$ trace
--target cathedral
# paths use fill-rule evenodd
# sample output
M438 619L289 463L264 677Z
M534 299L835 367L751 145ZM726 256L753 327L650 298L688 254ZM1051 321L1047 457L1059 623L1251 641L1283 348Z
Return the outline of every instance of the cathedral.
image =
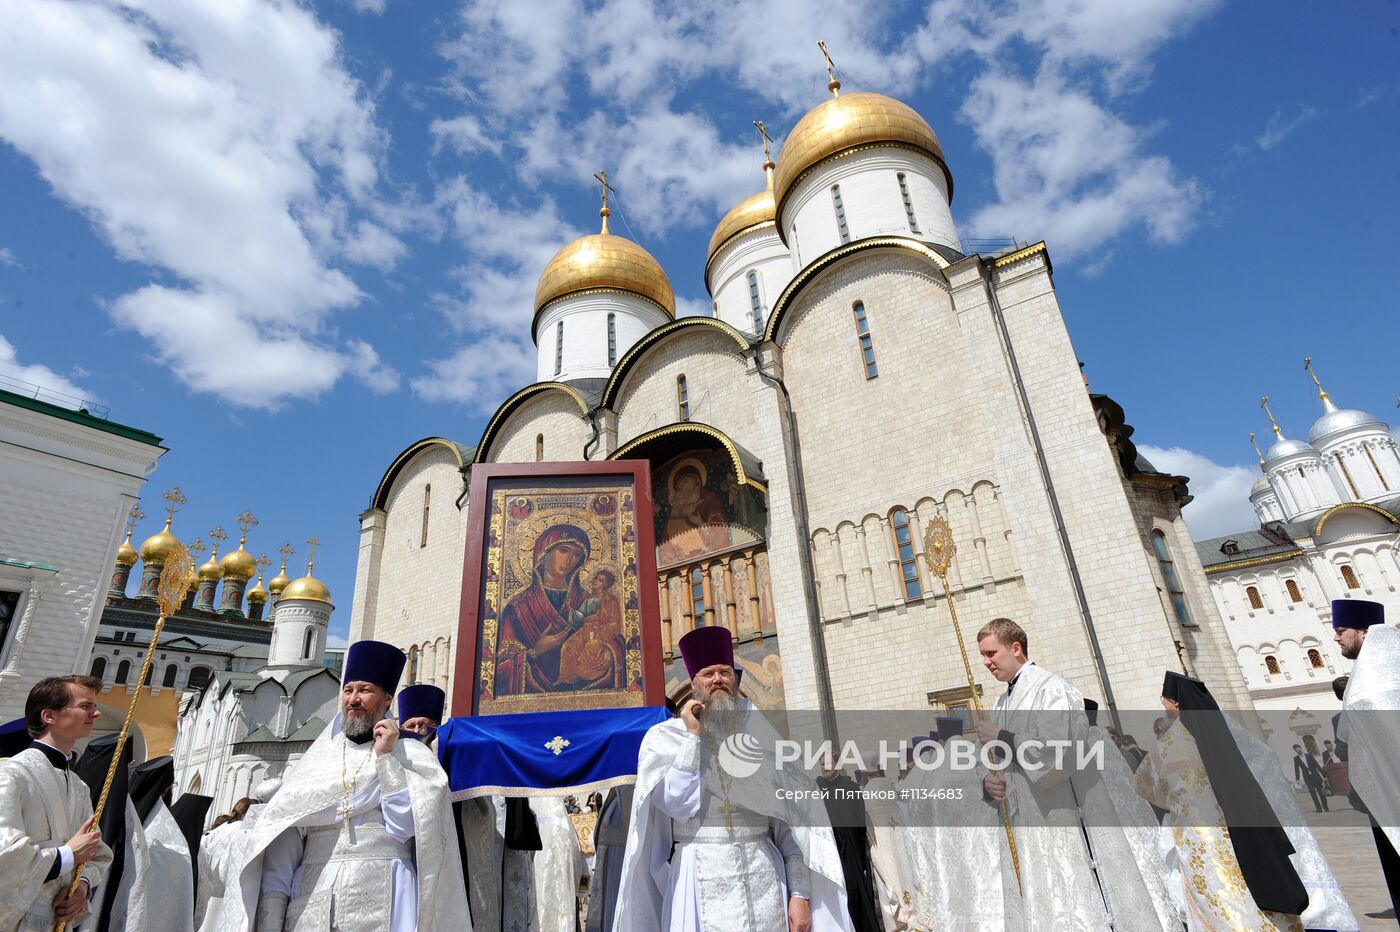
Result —
M1196 544L1216 603L1232 641L1256 708L1287 714L1287 733L1279 726L1275 746L1287 755L1291 744L1301 742L1315 753L1331 734L1330 716L1340 705L1331 688L1334 677L1350 672L1351 662L1343 659L1332 639L1332 600L1358 598L1384 603L1388 613L1400 614L1400 559L1400 452L1387 424L1367 411L1337 407L1306 360L1322 410L1304 440L1287 437L1263 400L1275 440L1265 453L1254 447L1261 473L1249 493L1259 526Z
M1089 393L1055 291L1050 251L1044 242L987 255L964 253L952 210L954 178L933 128L906 104L876 93L844 93L833 74L829 94L792 128L775 160L764 157L765 186L724 215L709 242L704 276L713 314L679 317L669 277L647 250L610 229L605 187L600 231L567 244L541 271L532 308L538 379L504 400L478 437L428 437L393 457L363 511L350 637L389 640L410 650L404 683L433 683L452 693L472 468L483 463L643 459L652 476L661 632L671 698L683 699L689 688L675 644L695 626L727 626L735 641L743 692L759 705L821 710L899 709L962 714L972 699L943 586L925 554L924 533L935 516L949 521L958 552L946 580L973 657L974 677L989 701L1000 688L976 660L972 637L983 622L1006 615L1028 628L1031 656L1066 676L1088 696L1120 709L1155 709L1164 669L1204 677L1224 707L1246 707L1250 697L1180 509L1189 499L1186 478L1161 473L1137 453L1123 409L1106 395Z

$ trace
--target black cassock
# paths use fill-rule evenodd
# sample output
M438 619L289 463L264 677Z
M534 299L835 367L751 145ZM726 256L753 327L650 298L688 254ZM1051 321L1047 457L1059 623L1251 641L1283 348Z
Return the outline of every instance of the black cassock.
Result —
M881 932L882 928L876 909L876 897L869 853L865 808L856 783L849 777L839 774L829 778L819 776L815 782L824 791L826 808L832 824L838 854L842 864L849 913L854 932Z

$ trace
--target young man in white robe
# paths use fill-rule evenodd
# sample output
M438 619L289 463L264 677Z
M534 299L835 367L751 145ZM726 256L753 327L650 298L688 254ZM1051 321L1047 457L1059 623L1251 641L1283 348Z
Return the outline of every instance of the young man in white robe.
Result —
M13 757L0 762L0 930L50 930L59 922L72 922L88 915L88 895L104 878L113 855L93 826L89 787L70 770L77 742L90 736L99 713L97 697L102 681L90 676L47 677L34 685L26 702L25 721L33 743ZM76 868L82 879L72 897L68 892Z
M381 642L360 641L349 646L343 671L340 713L288 774L246 839L235 893L227 890L217 928L223 932L308 932L333 928L346 932L471 930L459 856L450 810L447 779L434 754L419 741L400 741L398 725L388 714L406 656L398 648Z
M1353 790L1369 812L1373 838L1393 906L1385 918L1395 919L1400 909L1400 812L1400 777L1395 762L1400 740L1400 638L1400 630L1385 623L1384 606L1376 602L1346 599L1332 602L1334 638L1345 658L1356 661L1344 694L1339 738L1348 744L1349 777Z
M642 742L614 932L826 932L849 929L842 868L824 807L811 777L793 769L778 770L772 766L777 735L738 695L731 637L727 628L712 625L688 633L678 643L694 690L678 717L651 727ZM790 792L811 792L807 806L792 803ZM749 770L748 751L758 756Z
M976 731L984 743L997 742L1010 752L1010 763L1004 770L988 772L983 780L986 803L998 807L1005 801L1015 835L1024 925L1027 932L1057 932L1064 929L1120 929L1161 928L1150 897L1123 904L1111 919L1079 819L1078 805L1071 781L1075 759L1073 751L1065 755L1062 766L1056 766L1054 751L1039 752L1031 741L1081 741L1088 732L1082 693L1066 680L1029 660L1029 638L1022 627L1010 619L998 618L987 623L977 634L978 648L985 667L1000 682L1007 684L1007 692L998 698L991 715L979 720ZM1103 865L1104 870L1138 870L1134 863Z
M131 777L129 792L142 833L147 861L143 923L144 927L172 932L193 932L194 908L193 866L187 842L164 799L174 785L174 758L164 756L138 765Z

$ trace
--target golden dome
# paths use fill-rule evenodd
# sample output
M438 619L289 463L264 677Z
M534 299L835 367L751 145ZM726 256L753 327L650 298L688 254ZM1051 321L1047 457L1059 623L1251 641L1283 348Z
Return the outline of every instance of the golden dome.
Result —
M292 582L282 590L279 601L296 600L317 601L332 605L330 593L325 584L311 575L307 575Z
M179 542L170 531L171 521L169 517L164 527L161 531L145 540L140 548L139 555L143 563L152 564L163 564L172 551L179 546Z
M216 549L208 561L207 561L198 568L198 578L202 580L212 580L216 581L222 578L223 574L223 570L221 569Z
M273 597L280 597L282 593L292 580L286 575L286 564L284 560L278 574L274 578L269 581L268 586L270 593Z
M831 98L809 111L796 125L785 142L779 156L775 180L775 200L778 214L787 195L806 172L827 159L861 146L876 144L893 144L921 151L943 166L948 176L950 198L952 183L938 138L926 121L914 110L901 102L877 93L857 92Z
M269 591L264 587L261 576L256 585L247 591L246 598L250 604L266 604L269 598Z
M139 553L131 542L131 536L129 532L127 537L119 547L116 559L116 564L123 567L130 568L136 563L139 557Z
M245 582L253 578L257 573L257 565L255 559L244 547L244 542L240 541L239 547L222 558L220 562L220 568L224 578L234 581Z
M772 163L767 163L767 189L743 200L726 214L717 226L712 235L707 252L707 267L721 247L731 239L742 233L766 224L774 224L776 216L776 206L774 196Z
M642 247L630 240L607 232L605 221L603 232L580 237L558 251L546 266L539 279L535 299L536 317L549 303L571 294L596 289L625 291L652 302L674 319L676 303L673 290L666 275L655 258Z

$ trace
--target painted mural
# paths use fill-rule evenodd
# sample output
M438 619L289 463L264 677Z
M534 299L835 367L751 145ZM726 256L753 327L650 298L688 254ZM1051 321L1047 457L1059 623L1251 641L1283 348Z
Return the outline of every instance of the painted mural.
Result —
M767 515L763 497L753 487L740 483L728 451L688 451L652 470L658 567L674 567L761 541L765 534Z

